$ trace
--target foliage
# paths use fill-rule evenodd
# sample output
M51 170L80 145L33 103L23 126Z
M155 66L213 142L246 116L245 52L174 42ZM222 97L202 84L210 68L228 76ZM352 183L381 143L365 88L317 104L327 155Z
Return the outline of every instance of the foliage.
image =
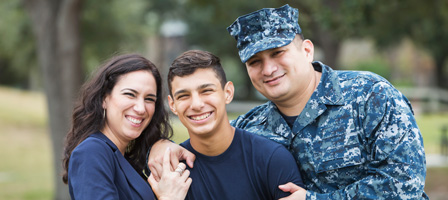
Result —
M189 31L187 37L189 45L194 48L202 48L210 51L225 59L234 59L234 63L238 63L238 56L235 48L236 42L230 37L225 29L239 16L266 7L278 7L287 3L298 8L300 13L299 21L306 38L310 38L319 47L326 49L331 48L331 43L336 48L338 43L349 37L373 37L379 47L388 47L397 44L404 37L409 37L421 47L429 51L437 63L437 70L435 74L440 76L439 84L443 84L448 72L445 51L448 47L448 1L442 0L421 1L417 0L399 0L395 1L377 0L364 0L360 1L346 0L304 0L300 1L286 0L260 0L255 3L251 1L230 0L226 1L212 0L156 0L152 1L136 0L127 1L113 0L100 0L96 1L83 1L83 12L81 17L83 58L83 63L89 72L107 58L114 54L125 52L145 52L145 38L149 35L158 34L158 29L164 21L175 19L181 19L188 23ZM0 83L25 88L29 86L30 74L37 72L36 61L35 44L32 37L29 19L24 13L21 1L0 1L0 30L2 37L0 44ZM329 49L326 54L333 52L337 56L337 50ZM238 79L244 80L248 78L244 76ZM248 84L247 80L242 84Z
M87 69L91 71L96 68L99 64L108 58L116 54L123 53L136 52L143 53L145 48L145 38L149 31L146 25L146 20L145 16L148 5L147 1L139 0L126 1L114 0L97 0L95 1L84 1L83 12L81 18L81 32L83 40L83 55Z
M99 0L95 1L83 1L83 9L81 19L82 49L83 65L88 71L92 71L103 61L115 54L127 52L133 52L144 53L145 49L145 37L152 33L150 29L152 28L148 23L148 12L149 2L142 0L121 1L119 0ZM0 1L0 31L2 34L2 40L0 40L0 84L14 86L22 88L29 88L30 81L30 77L37 72L37 62L36 45L34 37L32 33L29 17L25 12L21 1Z
M448 54L445 53L448 48L448 1L442 0L418 1L420 0L400 0L396 1L378 0L371 0L371 4L366 4L364 8L366 12L364 13L366 21L365 27L362 27L365 34L374 38L379 47L389 47L395 45L400 42L402 38L406 37L411 38L414 43L430 52L436 63L436 67L435 74L437 78L437 85L441 87L448 88L448 83L445 81L448 76L447 63Z
M28 87L29 72L32 70L36 71L36 62L35 45L32 39L32 34L29 20L26 17L20 1L0 1L0 33L2 33L2 38L0 41L0 84L10 85L15 87L24 88Z

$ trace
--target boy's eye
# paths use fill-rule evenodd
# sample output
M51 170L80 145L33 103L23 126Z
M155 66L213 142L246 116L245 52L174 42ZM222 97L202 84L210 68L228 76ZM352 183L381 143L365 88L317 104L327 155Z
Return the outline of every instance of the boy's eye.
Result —
M182 99L187 97L189 95L184 95L186 94L182 95L178 95L176 99Z

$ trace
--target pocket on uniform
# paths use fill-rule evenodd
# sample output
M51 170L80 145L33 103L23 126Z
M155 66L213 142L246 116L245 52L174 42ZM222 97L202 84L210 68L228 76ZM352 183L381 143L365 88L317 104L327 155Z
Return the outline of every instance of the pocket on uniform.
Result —
M324 138L316 144L314 159L315 165L315 169L317 173L321 173L327 171L348 167L364 164L365 159L363 159L359 141L357 139L357 133L351 133L349 134L345 134L333 135L329 137Z

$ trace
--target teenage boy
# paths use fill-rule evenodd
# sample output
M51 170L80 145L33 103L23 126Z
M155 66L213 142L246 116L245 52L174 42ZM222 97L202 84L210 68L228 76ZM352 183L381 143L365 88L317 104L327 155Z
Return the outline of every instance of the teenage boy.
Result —
M257 135L248 132L241 129L232 127L229 122L225 106L232 101L234 93L233 83L227 80L218 57L208 52L196 50L192 50L184 53L174 60L168 74L168 84L170 94L168 98L171 111L178 116L183 125L187 128L190 138L181 144L185 148L196 155L194 168L189 169L191 172L192 184L187 195L187 199L278 199L290 195L277 187L290 182L303 186L296 162L286 148L281 145Z

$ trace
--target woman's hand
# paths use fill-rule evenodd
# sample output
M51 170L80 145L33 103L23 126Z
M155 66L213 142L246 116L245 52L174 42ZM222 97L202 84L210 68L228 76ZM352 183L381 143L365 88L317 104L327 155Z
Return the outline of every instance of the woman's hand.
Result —
M148 166L151 173L156 181L159 181L163 170L162 164L163 162L163 156L166 149L169 148L171 149L169 158L169 162L171 163L172 168L176 168L180 160L186 160L186 162L190 168L193 168L193 163L195 159L195 155L179 145L172 142L168 140L162 140L157 141L152 147L148 159Z
M167 148L164 153L162 167L162 172L160 177L160 181L156 181L156 180L152 172L150 176L149 175L148 181L151 186L153 191L159 200L170 200L185 199L186 195L191 184L192 180L189 176L190 174L189 170L185 170L187 166L183 163L179 163L176 169L172 170L170 162L170 155L171 151L170 148Z

